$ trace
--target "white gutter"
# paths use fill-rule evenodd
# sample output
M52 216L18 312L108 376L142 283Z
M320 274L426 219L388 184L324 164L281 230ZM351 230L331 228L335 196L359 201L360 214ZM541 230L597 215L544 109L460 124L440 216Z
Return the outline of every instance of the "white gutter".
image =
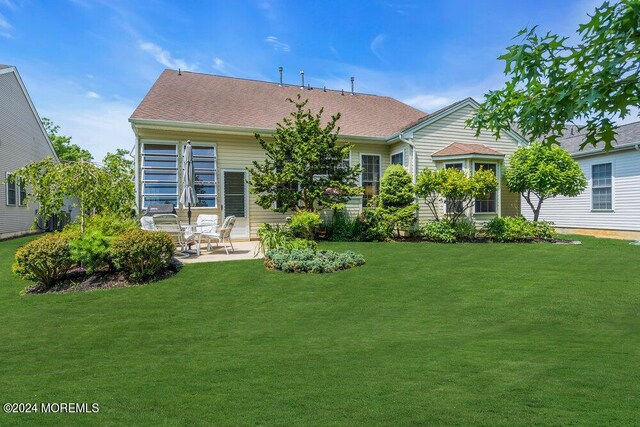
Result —
M402 142L403 142L409 145L412 149L412 162L413 168L412 179L412 183L415 184L416 182L417 175L418 171L417 166L417 155L416 148L413 142L412 143L413 136L409 137L409 139L404 138L402 133L398 133L398 139Z

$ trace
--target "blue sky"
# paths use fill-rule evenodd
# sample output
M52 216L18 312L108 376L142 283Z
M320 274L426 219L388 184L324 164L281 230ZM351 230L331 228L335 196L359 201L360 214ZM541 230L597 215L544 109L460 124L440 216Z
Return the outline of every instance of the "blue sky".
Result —
M356 76L356 91L389 95L429 112L469 95L479 99L489 89L498 88L503 81L503 65L497 58L520 28L537 24L544 30L570 35L599 2L591 0L467 1L291 1L263 0L231 1L133 1L103 0L0 0L0 63L17 65L39 113L61 125L62 133L73 136L75 142L91 151L98 160L109 150L133 147L133 135L127 119L164 68L179 68L201 72L272 81L278 80L278 66L283 66L285 82L299 83L299 71L304 68L307 83L335 89L349 89L349 76Z

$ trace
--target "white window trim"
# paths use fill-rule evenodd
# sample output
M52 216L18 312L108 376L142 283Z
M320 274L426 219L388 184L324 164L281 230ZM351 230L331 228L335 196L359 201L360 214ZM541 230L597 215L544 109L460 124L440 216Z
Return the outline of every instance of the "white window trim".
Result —
M496 215L500 216L501 208L501 191L502 187L501 182L501 174L500 172L501 166L499 161L485 160L483 159L478 161L474 160L471 163L471 173L475 173L475 167L476 163L485 164L496 164L496 177L498 181L498 186L496 190L496 211L492 212L476 212L476 207L475 198L472 205L473 215Z
M615 212L615 165L613 160L599 163L592 163L590 166L590 192L590 202L591 212L598 213L608 213ZM611 209L593 209L593 166L605 165L606 164L611 164Z
M401 165L406 168L408 167L408 162L406 166L405 167L406 156L405 149L403 148L401 149L390 153L389 159L389 163L390 165L393 164L392 161L393 156L400 154L402 154L402 161Z
M17 207L19 206L18 203L19 194L18 196L17 186L15 180L13 183L15 195L15 199L16 203L14 204L10 204L9 201L9 187L10 183L9 178L11 175L9 171L5 172L5 202L6 206Z
M361 173L360 172L359 183L360 187L363 187L363 182L362 178L364 170L363 166L363 156L375 156L379 158L378 185L380 185L381 180L382 176L382 155L378 153L362 153L362 151L359 155L360 163L360 167L363 169ZM363 193L360 197L362 201L361 201L360 205L363 207L362 204L363 200L364 202L364 195Z
M181 154L179 151L179 145L178 141L172 140L140 140L140 163L141 179L140 200L142 209L147 209L149 205L145 206L145 197L157 197L176 198L176 204L175 208L179 209L180 166ZM176 150L176 168L146 167L144 165L144 159L146 155L144 153L144 146L148 144L167 145L175 146ZM157 184L168 183L174 183L170 181L146 180L144 172L146 170L172 171L175 170L176 174L176 194L161 194L159 195L145 194L145 183ZM155 155L149 154L150 157Z
M214 209L219 210L220 205L219 200L221 187L220 189L219 183L220 179L218 171L218 150L217 143L212 142L200 141L191 141L192 147L198 146L203 147L214 147L214 155L215 167L214 172L215 180L214 185L216 190L215 199L215 207L191 207L192 211L195 210L210 210ZM178 168L179 172L178 177L178 187L180 187L181 179L180 181L181 173L181 166L182 164L181 157L184 151L184 146L186 146L186 141L180 141L183 148L179 155L179 161ZM180 188L178 193L180 196Z

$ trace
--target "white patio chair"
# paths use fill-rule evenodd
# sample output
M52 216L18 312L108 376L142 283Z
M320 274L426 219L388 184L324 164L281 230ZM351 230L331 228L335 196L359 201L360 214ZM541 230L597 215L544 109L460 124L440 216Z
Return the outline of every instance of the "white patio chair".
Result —
M157 231L157 229L154 222L153 217L149 216L144 216L140 218L141 229L148 231Z
M180 224L177 214L159 214L153 216L153 222L156 228L156 231L162 231L168 233L174 240L177 245L181 247L181 253L186 256L188 256L187 250L189 244L197 244L193 231L189 229L185 231Z
M208 250L211 250L211 242L213 239L216 243L216 246L223 243L226 253L229 254L227 243L229 244L233 253L235 250L232 243L230 237L231 233L236 220L236 216L229 216L224 219L223 224L218 232L202 233L201 237L207 240L208 245L207 246Z

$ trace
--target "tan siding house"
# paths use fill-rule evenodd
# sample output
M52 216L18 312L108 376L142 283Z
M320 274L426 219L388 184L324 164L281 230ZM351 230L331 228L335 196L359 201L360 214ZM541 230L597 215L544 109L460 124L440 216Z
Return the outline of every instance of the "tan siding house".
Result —
M259 208L246 184L243 192L239 186L224 185L242 175L254 160L264 159L264 153L253 134L257 132L268 138L277 124L292 111L293 107L286 99L299 97L309 100L308 107L315 111L324 108L324 117L338 113L341 139L353 146L349 159L352 165L358 164L364 168L361 184L375 193L385 169L392 163L403 164L414 178L422 169L443 167L452 162L459 163L463 169L471 171L478 165L494 168L499 178L513 151L525 141L513 131L498 140L488 134L476 138L473 131L464 124L478 105L470 97L430 115L389 97L312 88L186 72L165 70L129 119L136 135L137 203L141 212L150 204L169 203L176 205L180 216L186 220L186 211L178 203L180 191L181 157L186 141L191 141L194 148L198 205L192 209L194 217L201 213L238 216L234 238L255 238L257 230L264 222L277 223L286 221L286 215ZM479 222L497 215L515 215L520 213L519 197L501 187L492 200L476 202L477 208L469 213ZM366 199L358 195L347 204L348 211L359 213ZM463 153L437 157L432 156L441 150L445 155L454 143ZM423 224L431 216L422 203L418 219ZM238 208L237 199L240 195L245 198L244 209Z
M35 206L26 206L23 201L24 195L20 190L20 186L9 182L7 178L12 172L33 161L41 160L47 156L57 158L37 113L16 68L11 66L0 65L0 180L2 187L0 194L0 239L20 235L29 232L34 222Z

